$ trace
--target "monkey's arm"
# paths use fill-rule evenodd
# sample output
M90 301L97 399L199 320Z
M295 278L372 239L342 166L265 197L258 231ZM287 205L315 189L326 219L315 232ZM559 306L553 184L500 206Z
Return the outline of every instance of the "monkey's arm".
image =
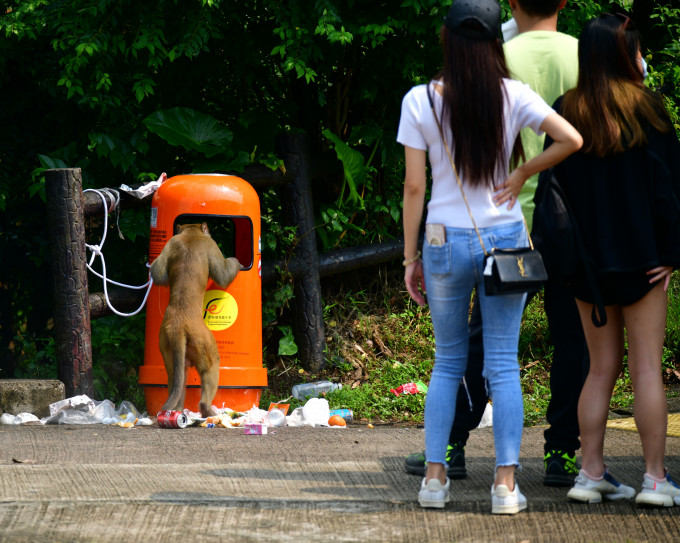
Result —
M233 281L237 274L242 268L240 263L235 257L225 258L223 257L220 250L215 245L215 250L210 252L209 257L209 274L213 281L223 288L227 286Z
M154 283L158 285L165 286L169 284L168 265L168 251L163 250L161 253L152 264L150 270L151 277Z

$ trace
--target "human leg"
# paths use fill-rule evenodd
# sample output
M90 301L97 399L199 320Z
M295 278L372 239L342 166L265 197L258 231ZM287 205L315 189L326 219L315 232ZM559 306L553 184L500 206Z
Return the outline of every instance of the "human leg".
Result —
M489 296L482 295L481 299L484 324L484 344L485 358L483 374L488 383L489 393L494 405L494 439L496 454L496 485L505 484L511 491L514 487L514 469L519 463L519 452L523 427L523 403L521 387L519 379L519 365L517 359L518 336L525 296L521 295Z
M661 360L666 321L667 295L660 282L649 293L636 303L623 308L629 346L628 357L629 369L635 392L635 401L634 414L638 431L641 439L646 468L641 491L636 498L636 504L668 507L680 504L680 486L671 477L664 464L667 422L667 409L661 374Z
M519 464L519 452L523 428L523 403L517 356L520 325L527 294L487 296L483 281L483 265L478 268L479 278L478 287L483 325L483 337L484 359L483 376L488 384L489 395L493 401L494 411L494 422L493 427L496 458L496 472L494 486L504 485L513 492L515 467ZM490 247L505 248L522 246L526 241L526 233L522 223L516 223L494 231L484 232L485 244Z
M661 479L665 478L664 461L667 421L667 407L661 372L661 362L666 321L667 294L660 283L637 303L622 308L628 339L628 366L635 393L634 416L641 441L646 465L646 472L654 478Z
M604 327L595 327L591 319L592 304L576 299L590 355L590 370L580 396L578 408L578 420L581 434L582 456L582 469L594 477L599 477L604 473L603 450L605 431L612 391L616 380L622 370L623 348L623 320L621 308L617 306L606 306L608 321Z
M483 360L482 320L478 294L475 295L468 325L469 339L467 367L464 378L465 382L460 385L457 395L455 416L449 439L446 456L448 478L461 479L466 477L466 472L464 450L470 431L478 426L484 412L488 399L485 382L482 374ZM426 470L425 452L409 454L405 460L405 470L409 473L424 475Z
M492 514L514 514L526 509L527 501L515 480L515 469L519 462L519 452L523 427L523 404L517 357L518 336L525 295L489 297L484 302L484 348L487 353L483 372L489 384L489 390L494 406L494 441L496 453L496 470L494 482L491 488Z
M466 299L464 291L460 297L437 297L431 293L430 281L428 285L428 296L435 335L436 348L434 365L425 404L425 433L426 441L427 479L436 476L441 479L445 478L445 472L433 464L438 464L443 468L447 463L445 458L448 441L456 410L459 387L465 371L467 356L467 311L463 314L460 310ZM460 309L451 311L456 305ZM467 295L468 304L470 291Z
M425 434L427 467L425 479L427 485L431 479L438 479L443 486L446 482L446 449L455 411L457 393L466 368L468 344L468 318L470 298L475 280L475 259L470 250L470 232L466 229L447 229L447 241L445 245L433 247L426 243L423 253L425 277L428 290L428 299L435 337L435 362L425 403Z
M623 348L623 316L620 306L606 306L608 321L604 327L595 327L591 318L592 304L576 299L590 355L590 370L579 399L578 420L581 434L582 466L568 495L570 499L590 503L600 503L602 499L617 500L631 498L636 494L633 488L620 483L610 475L603 461L603 446L611 396L615 382L622 368Z
M588 374L589 364L588 350L578 309L573 296L566 286L558 282L549 280L544 287L544 305L554 349L550 375L550 387L551 395L546 415L548 426L544 433L545 469L544 484L551 486L571 486L578 471L575 452L580 447L578 419L578 403L582 387Z

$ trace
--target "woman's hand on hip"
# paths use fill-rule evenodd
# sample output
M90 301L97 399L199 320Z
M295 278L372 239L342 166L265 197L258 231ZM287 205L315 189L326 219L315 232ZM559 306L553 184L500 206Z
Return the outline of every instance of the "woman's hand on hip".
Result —
M670 277L673 271L673 268L669 266L661 266L654 268L647 271L646 274L652 276L649 281L650 284L658 281L664 278L664 291L667 291L669 285Z
M501 206L506 202L508 202L507 210L511 210L517 202L517 198L527 178L522 170L520 166L511 172L505 182L497 187L495 190L494 201L497 206Z

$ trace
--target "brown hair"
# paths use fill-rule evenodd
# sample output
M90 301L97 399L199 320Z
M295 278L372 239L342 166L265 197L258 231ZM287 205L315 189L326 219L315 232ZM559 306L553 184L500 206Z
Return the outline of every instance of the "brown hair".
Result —
M632 22L627 16L604 13L586 24L579 39L579 77L577 87L565 94L561 113L582 134L584 141L582 152L600 157L621 152L629 148L645 145L647 141L646 129L649 125L662 132L668 132L672 127L661 98L644 86L642 74L637 64L637 53L639 49L639 34L634 28Z
M502 80L509 75L502 47L498 40L477 40L463 36L443 26L440 33L444 52L443 68L436 78L443 82L443 107L441 120L442 126L449 126L453 139L452 146L457 168L471 186L487 184L492 187L496 178L507 175L507 156L505 150L504 111L505 91ZM513 158L517 159L524 156L521 141L518 137L513 152Z

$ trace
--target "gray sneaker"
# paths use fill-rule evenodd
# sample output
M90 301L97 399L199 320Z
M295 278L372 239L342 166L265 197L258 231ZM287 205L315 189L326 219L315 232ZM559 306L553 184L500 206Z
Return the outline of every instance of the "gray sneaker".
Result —
M594 480L584 474L582 469L576 478L574 486L570 489L567 495L570 499L587 503L600 503L603 498L614 501L624 499L629 499L635 497L635 491L632 487L622 484L612 477L606 469L601 480Z
M662 483L658 483L652 480L646 473L644 477L641 492L636 496L635 503L641 505L658 506L671 507L674 505L680 505L680 486L671 477L667 469L665 479Z

